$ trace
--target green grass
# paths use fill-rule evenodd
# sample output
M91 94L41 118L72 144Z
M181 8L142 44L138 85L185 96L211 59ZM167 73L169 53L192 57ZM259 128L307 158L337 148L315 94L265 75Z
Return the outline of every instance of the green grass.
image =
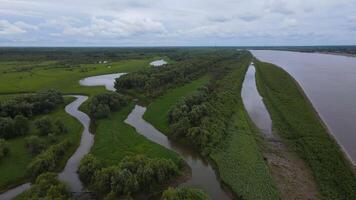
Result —
M187 95L187 94L196 90L200 87L206 84L210 79L209 75L204 76L180 87L175 88L168 91L163 95L154 100L147 108L147 110L144 115L144 119L150 123L159 130L165 134L169 133L168 118L168 112L172 106L182 98Z
M253 200L258 199L279 199L279 194L268 167L263 158L258 141L260 134L251 121L242 103L241 92L242 85L248 66L249 62L241 66L228 75L222 83L226 91L234 93L236 98L237 103L233 105L230 109L233 110L233 114L227 124L227 135L223 142L210 154L210 158L213 160L217 167L222 181L228 185L236 195L243 199L249 199Z
M148 67L153 58L146 58L148 59L134 60L129 60L119 61L108 64L85 64L81 65L81 68L74 68L71 70L64 68L50 68L49 66L45 67L41 65L27 72L20 72L2 73L7 67L8 63L0 63L0 94L4 94L26 92L34 92L40 90L52 88L58 89L67 94L86 94L88 95L100 93L105 91L104 86L93 87L79 86L79 80L86 77L103 74L123 72L132 72L143 68ZM82 72L82 68L88 71ZM106 67L110 64L111 68ZM13 67L13 64L9 65Z
M256 78L258 88L271 115L274 128L309 166L312 171L323 199L356 199L356 179L348 162L345 160L340 148L330 136L326 128L320 120L311 104L302 91L299 86L290 75L281 68L268 63L256 62L257 72Z
M91 153L108 165L118 164L125 156L131 156L140 154L145 155L152 158L161 158L172 159L176 164L181 164L181 160L177 154L167 149L160 145L150 141L148 139L136 132L134 128L124 122L128 115L132 110L135 105L131 104L119 111L111 114L110 118L104 119L97 121L97 125L94 144L92 148Z
M220 177L236 194L244 199L249 199L254 200L261 199L279 199L279 194L268 168L259 149L258 142L257 143L259 132L252 124L241 102L236 106L237 112L233 116L229 123L227 137L222 144L222 148L215 151L210 155L211 159L215 162L219 170Z
M33 121L40 116L39 116L32 120L30 133L25 136L7 140L9 144L10 154L1 161L0 166L0 191L3 191L12 186L14 186L24 182L29 181L29 178L26 170L28 165L34 157L34 156L29 153L25 146L25 138L29 135L36 134L34 129ZM65 124L69 132L65 134L61 135L57 137L58 141L61 141L68 138L73 144L71 148L67 150L65 157L61 163L58 167L59 170L63 168L67 160L72 154L75 150L79 143L82 127L80 123L74 118L68 114L64 110L64 105L62 105L48 115L55 119L61 119ZM72 98L66 98L66 104L75 99Z

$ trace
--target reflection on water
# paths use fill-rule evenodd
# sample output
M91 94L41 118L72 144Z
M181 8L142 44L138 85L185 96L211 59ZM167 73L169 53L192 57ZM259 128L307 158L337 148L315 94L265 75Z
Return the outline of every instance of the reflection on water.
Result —
M114 87L116 77L117 78L127 73L116 73L114 74L108 74L96 76L93 76L85 78L79 81L80 85L87 86L100 86L104 85L107 90L113 91L117 90Z
M150 140L163 146L180 154L191 168L192 172L192 178L186 182L181 185L183 185L201 188L203 190L208 193L211 198L221 200L230 199L226 192L222 188L220 184L217 176L212 168L212 166L196 153L188 148L184 146L178 144L173 141L169 140L164 134L160 132L156 129L150 124L145 121L142 117L146 110L146 108L141 106L136 105L132 112L130 113L125 122L135 128L137 132L143 135Z
M329 129L355 165L356 163L356 75L356 57L350 57L340 56L325 54L292 52L284 51L259 50L253 50L252 52L259 60L275 64L283 68L297 80Z
M245 107L250 117L258 128L260 129L265 136L266 137L270 137L272 133L272 121L268 112L263 102L263 100L261 96L260 96L256 86L255 75L255 69L254 65L250 65L245 77L242 89L242 93L241 94L243 101Z
M167 62L165 60L161 59L162 60L157 60L150 63L150 65L157 67L157 66L161 66L167 64Z

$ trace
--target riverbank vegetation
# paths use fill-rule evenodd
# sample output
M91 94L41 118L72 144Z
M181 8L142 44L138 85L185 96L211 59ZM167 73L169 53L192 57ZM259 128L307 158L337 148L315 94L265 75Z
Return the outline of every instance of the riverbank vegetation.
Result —
M128 198L137 197L137 195L143 195L148 194L162 185L167 183L179 175L179 170L177 165L170 160L159 158L155 158L153 159L138 155L130 157L126 157L116 164L107 167L93 156L89 154L84 158L82 160L78 172L81 179L92 192L101 199L105 197L107 199Z
M274 65L261 62L256 62L256 77L258 89L264 100L271 115L273 122L273 127L286 141L308 165L311 169L321 194L324 199L356 199L356 178L339 147L329 134L325 126L320 120L311 104L292 77L282 69Z
M199 189L192 188L186 187L182 187L178 188L169 188L163 192L161 199L162 200L189 200L187 199L196 200L208 200L210 199L207 194L206 194L202 191Z
M236 194L236 198L251 199L278 199L279 195L262 155L261 155L257 141L258 139L258 130L253 127L244 107L240 95L243 80L251 58L251 54L245 54L245 57L236 57L229 60L225 60L217 65L211 73L211 78L208 83L202 83L197 80L185 85L174 88L156 99L149 105L145 115L145 119L170 136L183 142L190 144L201 153L209 157L214 163L222 181ZM192 87L187 85L194 85L197 87ZM185 92L175 92L181 90ZM157 107L161 105L159 109Z
M9 99L10 102L19 102L18 104L12 103L5 103L1 105L12 105L1 108L7 108L5 113L9 116L17 116L24 116L18 113L28 116L27 120L22 119L21 126L17 125L11 126L17 132L19 128L24 134L17 135L6 139L7 154L0 162L0 192L8 188L22 183L29 180L33 173L27 170L30 165L40 158L47 157L46 161L38 162L47 165L36 165L36 169L42 169L38 171L48 171L43 169L48 169L48 165L55 166L49 171L56 171L64 167L66 161L74 151L79 143L81 130L82 128L79 122L64 111L65 105L73 101L73 97L63 97L55 92L46 93L41 91L40 93L28 95L16 95L15 99ZM61 151L61 155L56 157L50 153L46 154L45 152L63 141L70 141L70 146ZM30 99L32 100L36 99L36 101L22 101ZM45 154L49 156L39 156ZM18 108L27 108L25 109L16 109ZM40 99L37 94L42 97ZM53 102L59 102L53 104ZM27 104L27 106L22 105ZM22 127L27 127L26 129Z

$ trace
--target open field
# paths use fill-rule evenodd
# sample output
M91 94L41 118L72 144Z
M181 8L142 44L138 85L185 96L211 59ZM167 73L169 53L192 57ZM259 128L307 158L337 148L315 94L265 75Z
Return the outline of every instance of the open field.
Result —
M52 88L58 89L64 93L69 94L84 94L88 95L103 92L105 91L104 87L85 87L79 85L79 80L85 77L103 74L125 72L130 72L147 67L149 67L149 63L155 59L151 58L145 58L147 59L117 61L112 63L102 64L82 64L78 67L58 68L43 64L28 71L6 72L9 67L7 62L3 63L0 63L0 94L34 92L40 90Z
M34 135L38 133L35 130L33 121L41 117L40 115L31 120L30 131L27 135L7 140L9 144L10 151L9 155L2 160L0 166L0 192L12 186L29 180L29 177L27 173L27 166L35 156L30 153L25 146L25 138L30 135ZM58 171L63 168L67 160L73 153L77 147L79 142L82 128L81 124L74 118L65 112L64 109L65 105L71 102L73 98L70 97L65 99L65 104L60 106L48 115L54 119L61 119L64 123L68 129L68 133L65 133L56 137L59 142L69 138L73 145L66 152L66 154L58 167Z
M182 98L189 93L194 91L208 82L210 78L207 74L205 76L179 87L172 89L168 91L163 95L154 100L147 108L147 110L144 115L144 119L150 123L163 133L168 134L169 133L168 118L168 112L171 107Z
M92 148L91 153L97 157L98 159L104 161L108 165L113 165L117 164L126 156L132 156L141 154L149 157L156 158L163 158L172 159L175 163L179 164L181 160L177 154L161 146L150 141L143 136L136 132L134 128L124 122L128 114L130 113L134 106L132 103L118 112L112 113L109 118L97 121L97 126L95 134L95 142Z
M274 65L257 61L256 67L257 73L257 86L272 117L274 129L284 138L291 148L295 150L300 157L304 159L312 171L323 199L356 199L356 179L350 167L349 163L345 160L340 148L330 136L324 125L322 123L308 100L292 77L282 69Z

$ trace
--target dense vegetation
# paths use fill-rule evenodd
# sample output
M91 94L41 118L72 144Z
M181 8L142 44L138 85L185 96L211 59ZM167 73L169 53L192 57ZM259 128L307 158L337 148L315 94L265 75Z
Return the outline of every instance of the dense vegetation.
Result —
M196 79L206 73L210 70L214 70L220 62L227 60L235 59L241 56L241 52L228 50L222 50L218 51L213 51L209 53L204 54L195 56L175 63L160 67L154 67L132 73L127 74L123 76L118 79L116 79L115 86L116 89L122 92L128 92L135 95L139 94L146 97L156 97L160 95L169 88L173 86L189 82L190 81Z
M88 110L89 114L92 119L98 119L105 118L109 116L111 112L114 112L119 110L128 104L128 99L124 96L118 93L114 92L106 92L108 93L103 93L95 95L91 98L90 99L88 103Z
M29 190L20 195L21 196L16 197L16 200L25 200L46 199L51 200L49 199L56 200L73 200L72 196L69 191L66 185L58 180L57 179L57 174L53 173L44 173L39 176Z
M185 107L183 114L187 115L188 120L192 120L192 123L199 122L201 117L201 111L208 112L203 118L212 124L208 124L214 128L213 130L219 126L224 130L209 135L212 142L208 140L201 141L208 141L208 148L201 143L203 151L209 152L209 156L215 163L222 181L228 185L237 196L236 198L251 199L279 199L278 193L263 157L259 150L258 141L258 130L254 128L245 110L240 97L240 92L245 73L249 63L250 55L245 55L247 56L224 62L223 62L210 73L211 77L208 84L204 87L202 87L192 94L187 94L199 88L203 84L207 84L199 79L190 83L173 89L156 99L149 105L144 118L165 133L171 136L177 131L169 128L169 114L173 116L174 110L179 108L184 102L189 102L190 105ZM204 138L204 135L186 135L182 133L185 137L184 141L195 145L195 141L191 138ZM202 105L210 105L209 109L214 109L207 111ZM190 104L193 102L203 102L200 104L194 105ZM192 124L187 124L188 129L193 128ZM226 117L226 118L213 119L216 117ZM194 111L188 107L196 107ZM186 114L193 111L194 115ZM225 114L214 114L221 112ZM200 94L204 98L199 98Z
M3 158L8 155L8 153L9 151L7 142L3 139L0 139L0 163L2 159Z
M172 135L177 138L186 138L186 141L193 144L200 152L206 155L210 153L211 149L215 147L225 138L226 134L227 123L231 117L233 113L232 107L237 103L238 99L238 92L242 85L230 85L230 83L223 80L218 79L223 73L219 71L215 76L214 82L213 82L205 87L198 89L200 90L190 95L189 95L172 107L169 113L168 120L172 131ZM231 67L232 68L239 68L246 67L250 61L250 55L246 53L246 56L242 58L237 58L228 62L224 61L222 65ZM231 70L226 70L226 72L231 71Z
M356 178L351 169L348 162L345 160L340 148L330 136L315 112L312 106L291 76L282 69L271 64L259 62L257 62L257 82L258 88L265 102L273 120L274 127L278 132L287 142L306 162L312 170L320 191L324 199L356 199Z
M97 196L111 198L111 199L129 197L136 195L138 193L148 193L159 186L167 183L173 178L179 176L179 170L177 165L172 161L165 159L153 159L138 155L139 156L128 157L124 158L120 163L106 167L98 160L93 156L89 154L84 158L82 160L78 172L81 179Z
M47 149L47 150L40 154L29 164L28 168L28 172L32 178L35 178L42 173L47 172L52 172L58 169L58 165L61 160L64 156L66 151L70 146L71 145L70 141L66 140L62 142L51 146Z
M162 200L209 200L210 198L202 191L198 189L191 188L185 187L181 187L179 188L169 188L163 192L161 199Z

